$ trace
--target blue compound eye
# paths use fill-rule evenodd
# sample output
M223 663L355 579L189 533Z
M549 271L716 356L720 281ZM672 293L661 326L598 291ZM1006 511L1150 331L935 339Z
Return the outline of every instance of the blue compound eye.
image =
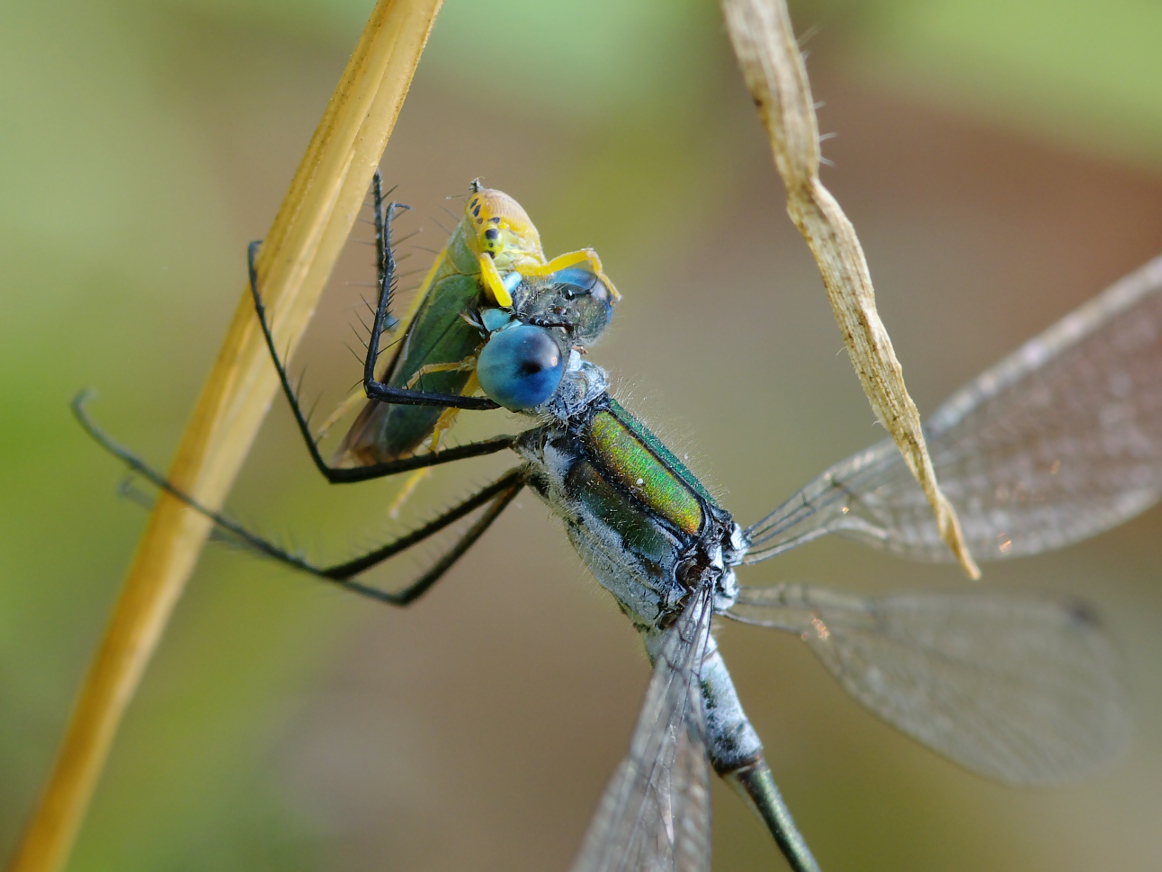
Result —
M481 352L477 364L477 375L481 388L486 395L505 408L515 411L525 411L539 406L552 396L560 382L564 368L561 348L545 329L527 324L520 324L493 334Z

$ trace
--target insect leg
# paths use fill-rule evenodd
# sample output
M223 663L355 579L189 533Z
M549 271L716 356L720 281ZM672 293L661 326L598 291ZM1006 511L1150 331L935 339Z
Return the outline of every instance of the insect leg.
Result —
M407 606L428 590L481 536L526 484L526 470L522 467L517 467L467 500L415 531L363 556L315 573L320 577L358 593L399 606ZM425 573L402 589L389 593L348 579L425 539L474 510L486 505L486 509L465 533Z
M262 299L258 291L255 258L260 241L250 243L248 251L248 265L251 291L263 335L289 406L315 466L332 483L348 483L370 480L441 463L498 452L513 445L513 437L507 436L448 449L436 455L402 458L393 462L353 468L334 468L324 460L311 430L309 421L299 402L284 365L277 351ZM484 398L470 398L383 387L395 399L385 398L377 393L373 398L384 401L469 408L495 408L496 404ZM383 321L387 316L387 296L381 287L380 300L369 346L365 373L372 373ZM83 396L74 401L74 411L83 419ZM369 397L374 393L371 384L365 381ZM93 426L82 421L92 433ZM397 394L407 398L398 399Z
M383 330L392 330L399 324L399 320L390 314L390 304L394 295L392 286L394 270L394 262L390 245L390 229L385 215L381 173L377 168L373 175L372 184L374 226L376 237L377 265L377 283L381 300L386 298L385 311L386 316L382 326Z
M397 404L439 406L479 410L499 408L498 404L486 398L434 393L405 388L393 387L376 380L375 369L379 354L380 338L388 327L389 313L395 265L390 238L390 230L396 208L408 208L394 202L387 204L381 232L377 225L377 248L381 257L378 301L374 320L370 333L364 370L364 390L369 399Z
M457 362L451 362L428 364L421 367L412 375L408 382L408 387L417 383L426 375L434 373L456 371L465 372L475 371L477 360L476 354Z
M363 596L400 607L407 606L428 590L480 537L526 484L526 472L523 466L514 468L499 479L417 529L358 557L330 566L319 566L252 532L220 512L212 510L172 484L161 474L99 429L83 411L83 396L74 401L73 409L82 425L95 440L139 475L212 521L216 529L269 558ZM356 575L427 539L482 507L486 510L427 571L399 591L387 591L351 580Z
M585 248L580 250L559 255L544 264L521 265L519 271L522 275L528 277L547 277L563 269L583 263L586 263L599 280L609 289L613 302L620 301L621 296L613 284L604 273L601 261L595 250L591 248Z

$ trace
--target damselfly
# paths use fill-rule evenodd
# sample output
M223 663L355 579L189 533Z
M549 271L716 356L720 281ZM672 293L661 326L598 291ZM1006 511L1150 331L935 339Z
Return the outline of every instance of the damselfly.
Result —
M511 312L485 308L468 313L485 343L477 364L485 394L538 422L525 432L361 468L336 470L323 463L275 348L256 289L256 307L287 397L314 459L331 481L352 481L512 449L521 462L494 482L406 536L335 566L320 566L278 547L220 514L206 510L96 428L77 402L77 414L90 433L137 472L212 518L222 532L283 563L383 602L405 606L423 593L466 551L527 484L561 518L576 549L641 635L655 670L628 754L600 802L575 870L707 869L710 861L709 768L735 785L760 814L793 870L818 869L775 786L757 734L746 717L710 630L717 615L799 635L852 695L881 718L975 772L1012 784L1056 783L1104 766L1122 751L1129 737L1128 696L1119 658L1085 605L987 590L858 596L806 585L741 587L734 570L833 532L921 560L949 560L924 496L890 442L880 443L830 468L771 514L742 528L663 444L608 394L605 371L582 358L560 327L529 324ZM946 493L957 507L969 546L978 560L1028 555L1069 544L1123 522L1158 501L1162 485L1162 257L1135 272L974 380L945 403L927 424L930 453ZM401 589L383 590L353 577L470 516L471 523L425 573ZM386 292L382 290L366 370L373 372L375 340L386 316Z

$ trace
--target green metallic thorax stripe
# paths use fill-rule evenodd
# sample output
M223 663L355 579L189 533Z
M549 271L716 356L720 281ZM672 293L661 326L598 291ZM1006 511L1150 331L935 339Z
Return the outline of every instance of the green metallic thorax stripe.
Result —
M610 397L609 408L622 424L626 427L677 476L707 502L713 505L717 505L716 501L695 476L653 433L627 411L614 399Z
M596 460L608 471L610 477L653 511L678 529L692 536L700 533L704 522L703 499L713 504L713 500L689 470L646 429L614 401L610 400L609 406L595 414L589 423L589 443Z
M569 492L584 503L589 510L621 537L624 550L633 555L655 575L660 575L662 567L674 550L674 536L654 520L654 516L607 482L589 461L580 459L570 468L567 481Z

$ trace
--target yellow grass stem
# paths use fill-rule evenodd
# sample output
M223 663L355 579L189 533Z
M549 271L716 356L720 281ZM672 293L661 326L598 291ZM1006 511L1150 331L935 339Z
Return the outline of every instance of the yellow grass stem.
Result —
M257 263L263 293L280 342L293 348L302 334L355 219L393 127L442 0L379 0L338 84L263 245ZM158 643L210 529L208 521L163 492L156 504L70 721L53 773L9 868L10 872L54 872L65 864L121 718ZM246 290L194 411L169 474L174 484L210 507L220 506L248 452L278 384Z
M721 0L727 28L745 80L769 138L776 166L787 188L789 214L811 248L822 275L832 308L850 357L876 415L892 436L935 511L940 532L970 578L981 575L964 542L956 513L938 486L921 428L919 414L906 389L901 368L884 325L878 315L868 267L853 226L817 175L820 161L818 125L803 58L795 40L785 0Z

